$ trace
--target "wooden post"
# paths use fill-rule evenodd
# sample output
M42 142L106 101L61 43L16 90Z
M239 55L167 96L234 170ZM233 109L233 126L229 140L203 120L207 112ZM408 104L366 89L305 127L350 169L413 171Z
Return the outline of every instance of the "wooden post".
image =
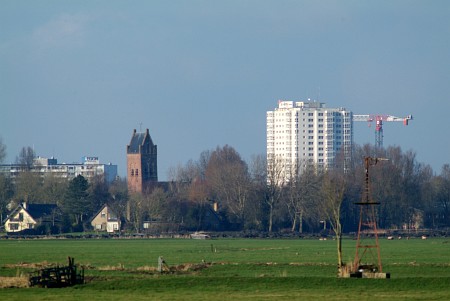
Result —
M164 258L161 256L159 256L158 261L158 272L161 273L163 272L164 265L166 265Z

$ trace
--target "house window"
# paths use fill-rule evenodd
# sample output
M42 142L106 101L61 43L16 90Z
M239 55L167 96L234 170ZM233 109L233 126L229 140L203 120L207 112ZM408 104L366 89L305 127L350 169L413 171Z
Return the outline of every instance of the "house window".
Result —
M104 212L101 213L101 218L106 218L106 213Z
M33 229L33 224L32 223L28 223L27 225L28 229Z
M10 223L9 225L9 229L12 230L18 230L19 228L19 224L17 223Z
M19 221L23 221L23 213L19 213Z

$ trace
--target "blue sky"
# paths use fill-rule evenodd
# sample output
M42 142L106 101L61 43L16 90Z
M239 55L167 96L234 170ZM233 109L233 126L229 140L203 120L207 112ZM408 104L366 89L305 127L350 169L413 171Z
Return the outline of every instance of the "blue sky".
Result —
M450 141L448 116L450 112L450 1L201 1L45 1L1 0L0 8L0 135L7 146L7 162L13 162L23 146L33 146L37 154L44 157L56 156L60 162L79 162L82 156L98 156L102 162L118 164L120 176L125 176L126 151L133 129L148 128L158 148L159 179L165 180L169 168L198 157L202 151L228 144L232 146L248 161L253 154L265 154L265 113L276 106L278 99L303 101L309 98L325 102L328 107L345 107L357 114L389 114L402 117L412 113L414 119L407 128L400 123L384 123L384 146L397 145L416 152L418 161L429 164L439 173L443 164L450 163ZM355 143L374 143L374 128L364 123L355 123Z

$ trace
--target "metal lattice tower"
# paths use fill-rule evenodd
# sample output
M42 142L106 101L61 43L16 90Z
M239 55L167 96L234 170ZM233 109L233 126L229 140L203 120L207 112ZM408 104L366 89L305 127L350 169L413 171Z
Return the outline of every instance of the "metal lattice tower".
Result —
M382 273L382 267L380 249L378 238L376 206L381 203L373 201L371 197L369 173L369 167L375 165L380 161L384 161L388 159L380 158L364 157L365 169L365 185L361 202L354 203L360 206L360 218L358 228L355 258L353 264L353 273L355 273L363 271L376 272Z

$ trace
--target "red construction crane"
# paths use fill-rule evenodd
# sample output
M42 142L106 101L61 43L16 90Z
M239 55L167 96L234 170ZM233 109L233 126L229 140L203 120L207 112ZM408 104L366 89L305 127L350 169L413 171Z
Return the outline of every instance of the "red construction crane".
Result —
M354 114L353 117L353 121L364 121L369 123L369 127L372 124L370 123L374 121L376 122L375 133L375 146L378 147L382 147L383 145L383 121L390 122L396 121L400 121L404 123L404 125L408 125L409 121L413 119L413 115L409 115L405 117L397 117L390 115L360 115Z

